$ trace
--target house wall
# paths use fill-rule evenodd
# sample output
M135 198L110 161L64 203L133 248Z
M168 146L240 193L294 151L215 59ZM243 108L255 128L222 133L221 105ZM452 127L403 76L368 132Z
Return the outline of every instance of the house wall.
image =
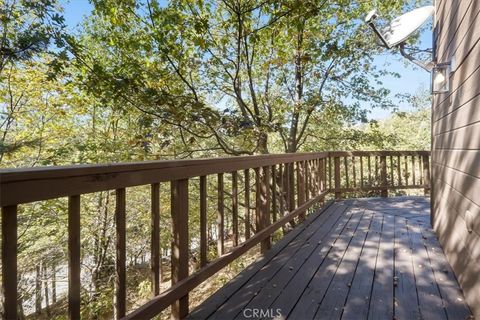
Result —
M477 319L480 319L480 40L480 0L436 0L436 13L434 21L434 56L437 62L448 62L454 57L455 69L450 78L450 93L434 95L432 119L432 180L433 184L432 205L432 223L452 267L463 290L468 303ZM468 231L467 222L472 231ZM470 215L465 214L470 210Z

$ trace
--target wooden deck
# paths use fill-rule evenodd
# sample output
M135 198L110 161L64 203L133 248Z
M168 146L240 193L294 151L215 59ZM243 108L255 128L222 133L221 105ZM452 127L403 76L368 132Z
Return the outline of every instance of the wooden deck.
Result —
M308 219L281 240L267 253L190 313L189 319L243 319L247 318L312 319L468 319L471 314L454 275L430 226L430 203L426 197L398 197L394 198L355 199L336 202L321 211L310 215Z

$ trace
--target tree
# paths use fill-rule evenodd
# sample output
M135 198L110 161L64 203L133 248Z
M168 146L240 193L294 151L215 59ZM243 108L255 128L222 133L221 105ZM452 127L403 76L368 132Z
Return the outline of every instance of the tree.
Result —
M358 120L359 104L344 102L348 96L351 101L368 100L375 106L385 106L387 90L377 88L363 75L368 72L376 79L386 71L375 69L371 63L373 54L378 51L360 20L370 7L363 2L354 5L349 1L248 1L174 1L163 7L156 1L123 1L97 0L95 4L95 18L91 19L81 42L83 49L76 51L85 71L86 85L98 96L108 95L127 108L134 108L153 118L152 127L166 124L177 128L184 139L186 148L191 144L201 145L203 140L215 145L224 153L237 155L269 152L269 141L281 140L280 148L272 151L297 152L310 137L309 128L313 118L333 106L346 110L353 117L348 120ZM381 9L400 9L402 2L391 1L383 5Z
M38 54L47 51L53 40L57 46L62 46L62 33L64 26L64 19L58 12L58 6L56 0L40 0L36 1L26 0L3 0L0 6L0 21L2 28L0 42L0 77L7 65L32 59Z
M431 146L431 96L429 90L420 87L415 94L400 95L401 100L411 108L411 111L397 111L389 118L379 121L372 121L365 128L364 132L372 138L368 141L365 141L361 148L384 150L430 150Z
M48 0L31 1L27 0L14 1L10 0L3 0L0 5L0 88L2 92L0 106L0 163L5 154L12 152L23 146L32 146L39 142L34 140L25 140L11 144L7 144L7 137L11 129L15 126L16 118L22 111L24 95L13 96L12 88L14 79L18 69L27 68L33 59L44 53L48 52L60 59L65 59L65 52L53 52L52 41L58 49L63 46L63 32L64 24L63 17L57 12L58 7L56 1ZM51 60L52 67L59 66L58 61Z

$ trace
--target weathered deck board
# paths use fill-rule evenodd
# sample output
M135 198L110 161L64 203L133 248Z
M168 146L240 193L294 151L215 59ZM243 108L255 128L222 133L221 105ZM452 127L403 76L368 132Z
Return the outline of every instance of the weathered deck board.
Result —
M350 200L335 202L322 212L311 215L303 224L299 225L261 258L189 314L189 319L243 319L247 318L282 319L397 319L467 319L471 314L463 298L462 293L429 224L429 200L422 197L399 197Z
M378 253L380 244L380 240L383 226L384 215L377 213L375 213L368 234L367 239L364 244L361 256L360 256L347 299L342 317L344 319L350 319L355 320L359 318L367 318L369 310L371 292L374 279Z
M392 280L394 276L394 239L395 217L391 215L384 214L384 218L377 260L374 273L375 273L373 283L371 296L367 298L370 300L369 307L368 319L378 320L385 319L393 319L393 298L394 284Z
M395 271L394 284L394 313L396 318L401 319L420 319L420 312L418 304L418 296L416 288L415 278L413 266L412 255L408 236L408 232L405 221L402 217L395 217L395 248L394 267Z
M331 225L322 232L318 232L311 237L308 241L306 241L300 250L296 252L292 259L289 260L269 282L247 305L246 308L257 309L261 308L266 305L271 305L277 296L281 295L282 292L289 292L288 296L291 297L293 291L303 290L306 287L301 285L303 283L308 284L308 280L304 281L306 274L313 274L312 268L307 262L314 261L319 265L327 253L319 251L318 248L321 247L323 241L331 241L337 232L335 232L345 224L341 221L334 230L334 225ZM300 274L296 271L302 269L302 278L294 277ZM344 215L344 220L348 220L351 215ZM241 314L237 317L242 318Z

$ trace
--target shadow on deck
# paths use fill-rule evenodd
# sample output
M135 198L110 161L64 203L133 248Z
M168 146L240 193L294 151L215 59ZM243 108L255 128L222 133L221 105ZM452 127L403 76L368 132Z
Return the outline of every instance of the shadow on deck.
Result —
M418 197L355 199L336 202L315 213L281 240L262 257L190 313L189 319L250 319L254 318L331 319L468 319L471 314L454 275L430 226L430 204L428 198Z

